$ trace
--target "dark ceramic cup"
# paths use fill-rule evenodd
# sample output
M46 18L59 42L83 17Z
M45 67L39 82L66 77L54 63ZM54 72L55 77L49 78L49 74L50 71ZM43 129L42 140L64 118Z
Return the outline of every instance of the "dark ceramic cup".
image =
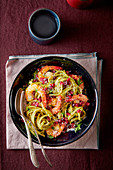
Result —
M29 32L31 37L33 41L41 45L46 45L52 42L55 38L59 32L60 30L61 25L60 20L57 14L53 11L49 9L44 8L40 8L42 9L39 9L33 12L30 17L28 23Z

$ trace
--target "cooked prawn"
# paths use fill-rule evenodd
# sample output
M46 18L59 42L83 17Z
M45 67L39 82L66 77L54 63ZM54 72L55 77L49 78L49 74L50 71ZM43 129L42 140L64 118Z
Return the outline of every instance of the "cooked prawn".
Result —
M25 92L25 96L27 101L29 101L33 100L34 97L33 92L36 91L40 94L42 101L42 102L45 108L47 106L47 102L45 90L43 89L44 88L36 84L31 84L26 88Z
M65 124L64 123L60 125L58 124L53 125L48 129L46 131L47 134L52 136L55 137L59 136L65 127Z
M78 75L70 74L69 75L69 76L78 81L79 79L80 81L80 77ZM83 80L81 80L81 84L79 86L83 91L84 88L84 84Z
M53 70L62 70L62 67L54 66L46 66L42 67L40 71L38 73L38 78L40 82L40 78L44 78L44 74L48 72L46 71Z
M78 102L78 100L84 102L82 104L83 108L88 100L88 97L87 96L82 94L77 94L79 95L75 95L69 100L71 101L75 101L76 103L76 99Z
M50 99L49 100L48 105L50 106L54 106L52 107L56 106L57 102L57 98L52 98Z
M55 107L51 109L51 112L54 114L56 114L60 111L62 98L61 99L61 95L59 95L57 101L56 106Z

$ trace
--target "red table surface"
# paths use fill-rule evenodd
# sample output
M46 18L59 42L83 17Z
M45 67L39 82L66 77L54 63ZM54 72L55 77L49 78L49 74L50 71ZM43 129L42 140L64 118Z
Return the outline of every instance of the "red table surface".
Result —
M53 165L53 170L68 170L68 169L72 170L76 169L77 170L111 170L113 167L113 109L112 103L113 99L112 95L113 79L113 15L113 5L111 0L95 0L94 4L92 8L81 10L75 9L71 7L67 4L66 0L21 0L17 1L13 0L1 0L0 7L0 73L1 77L0 84L0 148L0 170L24 170L26 169L31 170L35 169L32 164L29 157L29 150L6 150L6 111L5 107L6 103L5 70L5 64L8 59L8 55L19 55L38 54L61 53L96 52L94 51L98 52L98 58L103 58L103 66L101 98L100 127L100 150L48 150L46 151ZM31 13L38 8L49 8L55 11L59 16L61 20L61 30L58 39L53 43L51 45L43 46L38 45L32 41L29 35L28 28L28 19ZM45 161L40 150L36 151L40 164L40 170L51 169Z

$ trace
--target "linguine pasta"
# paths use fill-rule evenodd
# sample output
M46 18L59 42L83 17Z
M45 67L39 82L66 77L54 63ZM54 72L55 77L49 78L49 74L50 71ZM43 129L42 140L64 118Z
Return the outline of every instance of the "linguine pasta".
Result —
M85 90L84 89L84 83L82 79L82 76L72 74L67 71L63 70L63 68L62 67L54 66L45 66L40 69L37 69L34 74L33 79L30 80L27 87L25 89L25 95L27 103L26 108L25 116L32 122L35 127L38 134L44 137L45 137L46 134L49 138L54 138L58 136L63 132L66 132L70 130L74 130L76 133L79 129L80 131L80 126L82 122L86 117L86 109L88 108L89 104L87 95L84 94ZM32 133L35 135L35 133L32 127L28 121L28 123L29 127Z

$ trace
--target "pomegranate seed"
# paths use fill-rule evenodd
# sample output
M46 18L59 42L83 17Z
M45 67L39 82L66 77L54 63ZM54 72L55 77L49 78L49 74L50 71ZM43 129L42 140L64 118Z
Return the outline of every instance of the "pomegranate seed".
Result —
M54 73L57 71L53 70L53 74Z
M64 85L64 84L61 80L60 85Z
M70 113L66 113L66 115L70 116L71 114Z
M65 133L67 130L66 126L63 130Z
M40 78L40 81L43 81L43 78Z
M39 102L43 101L40 99L42 98L37 99L39 100Z
M69 83L66 81L65 80L64 85L67 85Z
M70 94L73 95L73 91L70 91Z
M52 87L55 87L55 83L49 85Z
M47 89L45 86L44 90L46 91Z
M33 96L35 96L35 91L32 92Z
M69 71L66 71L67 74L69 74Z
M86 105L87 107L91 104L87 102Z
M34 102L30 105L35 106L35 102Z
M63 121L60 119L58 119L58 122L61 123Z
M65 117L63 117L63 120L65 120Z
M40 71L40 68L38 68L37 71Z
M66 98L65 102L69 102L71 100L67 99Z
M75 106L78 107L79 107L79 103L75 103Z
M54 87L50 86L50 90L51 89Z
M36 78L35 80L34 78L33 82L37 82Z
M36 75L36 78L38 78L38 75Z
M69 119L65 117L65 121L67 121Z
M71 125L69 125L68 127L70 130L71 126Z
M77 113L81 113L81 112L80 108L78 111L77 109Z
M72 122L71 127L74 128L75 126L74 122L73 124Z
M68 124L68 120L64 121L67 123L65 124Z
M76 106L75 102L74 104L73 102L72 107Z
M48 116L47 115L47 120L50 121L50 117Z
M67 95L68 98L71 99L71 95Z
M36 107L39 107L39 103L37 101L35 104Z
M79 106L82 106L83 102L81 102L80 101Z
M53 79L54 80L57 78L54 76Z
M70 79L70 78L68 78L67 80L69 83Z

